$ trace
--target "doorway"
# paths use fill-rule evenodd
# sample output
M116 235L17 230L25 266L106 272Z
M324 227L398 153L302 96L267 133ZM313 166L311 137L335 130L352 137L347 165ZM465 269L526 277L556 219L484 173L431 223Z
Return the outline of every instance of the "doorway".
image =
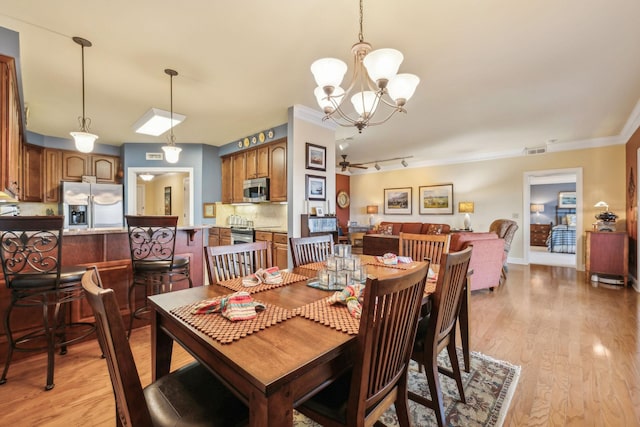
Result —
M524 251L526 263L573 267L580 270L584 270L584 265L577 260L582 259L581 251L583 236L579 230L583 230L582 199L582 168L572 168L568 169L548 170L528 172L524 172L523 207L523 229L525 250ZM570 211L559 209L556 201L558 196L554 195L550 200L534 200L531 194L536 194L535 190L536 186L546 186L556 189L560 188L575 189L575 209L570 213L575 216L575 252L571 254L553 252L549 250L548 246L531 246L531 225L537 222L547 221L552 227L565 223ZM548 215L541 215L543 207L536 207L535 212L532 212L532 205L543 204L548 211Z
M138 205L138 177L140 174L147 173L154 175L154 180L166 178L171 175L179 174L193 183L193 168L181 167L129 167L127 170L127 187L126 191L127 203L127 213L135 216ZM178 215L179 219L178 225L183 226L194 225L193 211L194 213L194 201L193 186L184 187L182 176L179 185L171 185L172 215ZM151 214L150 207L145 205L145 214Z

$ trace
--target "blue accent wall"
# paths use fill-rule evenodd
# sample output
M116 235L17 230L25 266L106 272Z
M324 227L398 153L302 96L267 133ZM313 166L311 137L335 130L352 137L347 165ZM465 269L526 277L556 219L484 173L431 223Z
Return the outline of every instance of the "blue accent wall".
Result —
M248 146L250 147L239 147L238 143L244 139L244 136L234 141L219 147L219 156L223 156L239 151L245 150L252 147L253 145ZM286 123L272 128L274 132L273 138L266 140L265 143L271 142L284 137L287 137L288 124ZM251 140L252 135L247 137ZM254 135L257 137L258 133Z

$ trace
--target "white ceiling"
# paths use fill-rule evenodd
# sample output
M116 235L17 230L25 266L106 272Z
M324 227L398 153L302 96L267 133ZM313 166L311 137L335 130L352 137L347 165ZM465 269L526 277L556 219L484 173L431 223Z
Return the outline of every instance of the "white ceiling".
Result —
M29 109L28 130L47 135L68 138L69 132L78 129L77 117L81 114L81 49L70 37L81 36L94 44L85 50L86 115L92 119L91 130L100 136L99 142L118 146L124 142L164 142L166 138L137 135L130 127L150 106L169 110L169 78L163 70L171 67L180 73L174 80L174 111L188 116L175 130L177 142L222 145L287 122L287 109L296 103L318 109L312 94L315 84L308 67L315 59L326 56L339 57L350 65L350 46L358 40L358 1L307 0L245 1L195 0L174 3L164 0L57 0L2 0L0 26L19 32L24 99ZM422 79L415 96L407 103L408 114L394 117L383 126L368 128L360 135L353 129L337 129L336 140L355 136L346 151L352 162L364 162L383 158L414 155L412 162L489 157L522 152L525 147L589 144L598 141L619 142L624 133L635 130L640 93L640 0L395 0L367 0L364 7L364 37L374 48L395 47L406 56L400 71L415 73Z

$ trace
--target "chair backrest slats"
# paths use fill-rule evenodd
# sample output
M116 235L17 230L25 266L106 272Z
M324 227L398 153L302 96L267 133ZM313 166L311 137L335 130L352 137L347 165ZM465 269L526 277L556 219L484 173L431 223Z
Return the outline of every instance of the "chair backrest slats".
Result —
M290 238L290 245L294 267L315 262L325 261L328 255L333 254L333 238L331 234L315 236L308 237Z
M399 243L400 249L399 248L400 256L410 256L413 260L420 261L425 259L429 259L433 265L440 265L443 254L449 253L450 238L449 234L432 235L424 234L420 234L400 233Z
M418 268L385 279L367 278L358 337L358 348L353 371L347 418L355 425L355 419L363 418L368 409L376 405L382 397L395 388L407 369L415 336L417 323L423 296L429 262L425 262Z
M125 215L127 224L131 257L135 270L136 262L153 261L167 261L173 264L178 216L155 216Z
M265 241L259 241L252 243L247 243L221 246L205 247L204 250L209 281L212 285L222 281L233 279L250 275L260 268L268 268L272 266L272 259L271 242Z

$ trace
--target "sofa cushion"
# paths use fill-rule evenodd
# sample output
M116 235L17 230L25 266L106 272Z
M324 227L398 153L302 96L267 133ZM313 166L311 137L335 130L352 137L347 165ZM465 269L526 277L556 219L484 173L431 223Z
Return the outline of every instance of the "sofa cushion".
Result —
M423 224L419 222L403 222L405 223L401 223L401 232L404 233L420 234Z
M383 235L392 235L393 233L393 224L388 224L384 225L380 225L378 228L377 233Z
M419 234L446 234L450 232L450 226L447 224L441 224L423 223Z
M391 224L392 228L392 232L391 234L395 235L399 235L403 223L401 222L394 222L382 221L380 224L379 231L381 228L383 229Z

